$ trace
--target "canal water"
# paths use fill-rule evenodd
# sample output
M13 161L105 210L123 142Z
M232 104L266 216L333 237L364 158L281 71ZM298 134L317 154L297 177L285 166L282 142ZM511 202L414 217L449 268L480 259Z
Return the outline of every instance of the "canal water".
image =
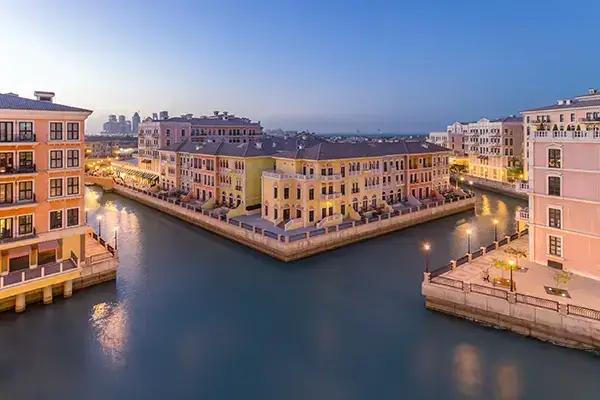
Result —
M52 306L29 306L26 314L4 313L0 315L0 399L13 399L291 399L597 399L600 392L600 359L587 353L562 348L426 310L419 290L425 261L420 249L424 240L432 243L431 264L436 267L467 252L466 228L473 229L473 248L493 241L493 218L499 219L499 233L514 232L514 211L521 201L479 190L476 211L457 215L287 265L117 195L87 189L86 196L90 222L97 229L96 217L101 215L103 237L112 238L113 227L118 227L118 246L121 256L118 280L76 293L70 300L57 299Z

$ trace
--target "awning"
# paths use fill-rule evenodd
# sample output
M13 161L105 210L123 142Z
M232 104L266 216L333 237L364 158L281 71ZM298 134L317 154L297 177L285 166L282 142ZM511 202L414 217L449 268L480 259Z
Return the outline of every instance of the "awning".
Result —
M30 254L31 252L31 246L22 246L24 247L13 248L15 249L10 249L8 252L8 257L11 258L17 258L25 256Z
M46 242L38 243L38 252L42 252L54 250L58 248L59 246L58 241L54 240Z

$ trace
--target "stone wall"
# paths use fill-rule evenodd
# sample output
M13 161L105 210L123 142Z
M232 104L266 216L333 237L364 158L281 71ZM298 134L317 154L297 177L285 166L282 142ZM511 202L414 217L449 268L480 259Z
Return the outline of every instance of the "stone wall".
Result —
M464 290L429 282L426 278L422 285L422 293L426 298L426 308L437 311L468 319L489 326L510 330L517 333L568 347L596 351L600 350L600 321L593 319L567 314L566 304L559 304L558 310L553 310L516 302L514 293L509 293L505 299L472 292L468 289Z
M130 198L230 239L248 246L285 262L296 260L367 239L454 214L474 209L475 201L474 197L437 206L373 222L304 239L290 241L290 236L280 236L276 238L265 236L264 232L259 233L254 230L247 230L232 224L227 221L221 221L193 210L188 209L122 186L116 185L114 192Z

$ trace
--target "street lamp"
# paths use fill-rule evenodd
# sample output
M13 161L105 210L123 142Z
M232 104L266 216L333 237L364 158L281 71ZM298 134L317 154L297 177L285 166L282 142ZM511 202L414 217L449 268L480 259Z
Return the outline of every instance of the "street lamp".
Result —
M117 250L117 237L118 227L115 227L114 230L114 249Z
M101 223L102 217L100 214L98 217L97 215L98 227L98 236L101 237Z
M471 229L467 229L466 233L467 233L468 252L468 254L471 254L471 237L472 231Z
M431 247L429 243L425 243L423 247L425 252L425 272L428 273L429 271L429 252Z
M514 291L513 276L513 270L515 262L514 260L510 259L508 262L508 263L510 267L510 291L512 292Z
M494 240L495 242L499 241L497 239L497 226L499 221L496 219L493 220L494 228Z
M88 213L89 209L87 208L84 209L85 213L85 222L87 225L88 221Z

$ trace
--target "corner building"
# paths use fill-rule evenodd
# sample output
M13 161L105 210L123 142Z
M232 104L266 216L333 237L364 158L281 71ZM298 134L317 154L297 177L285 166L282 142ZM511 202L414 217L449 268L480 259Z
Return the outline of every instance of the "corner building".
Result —
M0 94L0 300L59 283L68 283L79 276L78 260L85 260L85 227L82 219L84 207L83 186L84 127L85 121L92 111L53 103L54 92L35 92L36 100L23 98L13 94Z

